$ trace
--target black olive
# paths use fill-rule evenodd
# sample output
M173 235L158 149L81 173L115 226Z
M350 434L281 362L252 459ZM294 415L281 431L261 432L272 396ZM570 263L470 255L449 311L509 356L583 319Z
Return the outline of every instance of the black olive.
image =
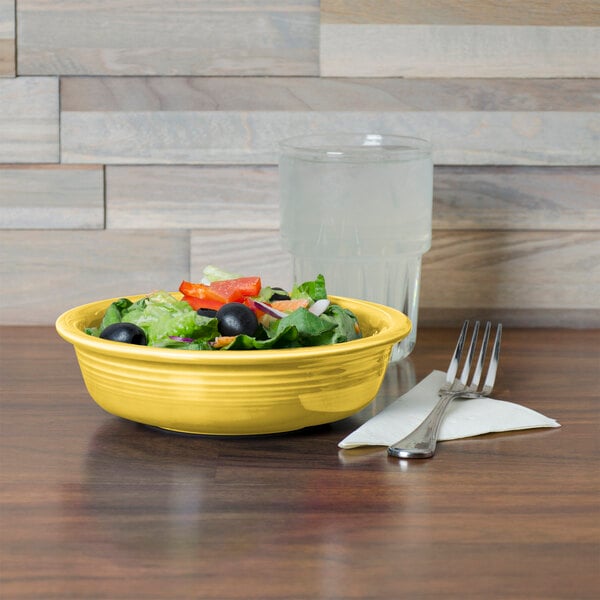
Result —
M271 288L274 292L269 299L269 301L287 300L291 299L289 295L283 288L277 287L273 287Z
M147 339L145 333L141 328L134 324L125 322L120 323L115 323L108 326L100 333L100 338L114 341L139 345L147 345Z
M232 302L224 305L217 311L218 327L220 334L224 336L234 336L243 334L254 336L258 328L258 321L254 312L248 307L242 303Z
M202 317L215 318L217 315L217 311L213 309L203 308L201 308L197 310L197 314Z

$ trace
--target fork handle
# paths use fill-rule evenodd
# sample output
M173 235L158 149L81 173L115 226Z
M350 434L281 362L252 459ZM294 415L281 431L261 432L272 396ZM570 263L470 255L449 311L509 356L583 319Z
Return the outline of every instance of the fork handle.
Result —
M432 410L421 424L408 435L388 448L388 455L400 458L428 458L434 455L437 441L437 437L442 419L449 403L455 398L460 397L460 393L452 392L442 392L439 400Z

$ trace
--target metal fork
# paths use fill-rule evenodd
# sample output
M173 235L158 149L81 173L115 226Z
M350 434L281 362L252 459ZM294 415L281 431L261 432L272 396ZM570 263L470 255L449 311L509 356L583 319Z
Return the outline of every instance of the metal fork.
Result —
M479 387L486 357L491 328L491 322L486 323L477 363L471 381L467 384L472 362L475 354L480 325L479 321L475 322L470 344L460 378L456 378L468 331L469 321L464 321L446 376L446 380L439 392L440 399L424 421L408 435L388 448L388 454L393 457L404 458L426 458L434 456L440 425L447 407L452 400L459 398L476 398L488 396L492 391L496 376L500 350L502 325L498 324L485 380L482 388Z

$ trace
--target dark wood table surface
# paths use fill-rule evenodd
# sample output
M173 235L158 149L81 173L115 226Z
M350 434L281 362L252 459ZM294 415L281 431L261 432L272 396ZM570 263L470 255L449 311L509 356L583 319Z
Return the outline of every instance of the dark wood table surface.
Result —
M50 328L1 328L0 595L1 599L132 598L158 599L475 598L597 598L600 590L600 495L599 491L600 331L505 329L496 397L525 405L560 421L562 428L497 434L439 444L435 458L409 461L389 458L382 447L341 451L336 444L362 421L435 368L445 370L458 331L421 328L416 350L408 360L389 370L377 400L358 415L335 424L283 435L227 439L167 434L105 414L86 394L72 348Z

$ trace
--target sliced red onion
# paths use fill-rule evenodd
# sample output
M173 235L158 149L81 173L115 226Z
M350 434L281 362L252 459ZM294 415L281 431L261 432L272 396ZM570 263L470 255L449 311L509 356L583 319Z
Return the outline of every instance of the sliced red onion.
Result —
M308 310L316 316L320 316L329 307L330 303L330 299L321 299L316 301L312 304Z
M288 315L286 313L278 310L260 301L254 300L252 301L256 308L269 315L276 318L282 318Z
M194 339L192 338L176 336L168 336L171 340L179 342L184 342L189 343L194 342Z

